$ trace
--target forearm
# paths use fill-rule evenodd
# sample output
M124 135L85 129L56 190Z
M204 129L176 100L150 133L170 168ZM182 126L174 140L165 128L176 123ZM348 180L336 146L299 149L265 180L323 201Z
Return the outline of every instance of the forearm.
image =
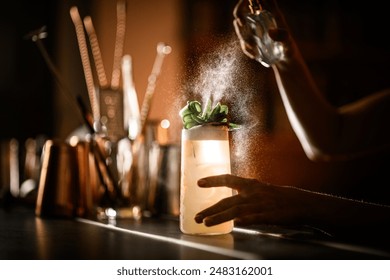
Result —
M273 66L274 72L281 98L291 125L300 141L308 157L314 159L337 153L337 149L341 124L339 115L336 109L328 104L319 91L311 75L303 61L295 56L286 61Z
M283 29L287 30L287 35L283 40L285 44L286 59L273 65L273 69L282 100L291 124L309 158L314 159L342 159L354 157L369 153L389 145L390 133L384 120L390 118L390 91L375 94L340 108L333 107L324 97L320 91L305 62L289 27L278 7L274 5L273 9Z
M381 149L389 147L390 133L384 120L390 118L390 90L371 95L347 106L339 108L333 107L323 98L311 76L304 62L298 57L293 56L287 61L281 62L273 66L274 73L282 100L289 120L308 157L315 160L340 159L346 159L374 152Z

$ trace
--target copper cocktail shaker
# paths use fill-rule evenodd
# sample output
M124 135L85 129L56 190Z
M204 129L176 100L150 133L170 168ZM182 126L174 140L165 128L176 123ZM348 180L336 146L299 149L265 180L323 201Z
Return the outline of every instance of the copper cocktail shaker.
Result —
M97 200L99 199L99 182L93 156L90 150L90 142L80 142L72 146L68 143L52 140L48 140L45 144L42 155L43 157L35 212L37 216L44 217L61 217L68 218L77 216L81 217L95 216Z

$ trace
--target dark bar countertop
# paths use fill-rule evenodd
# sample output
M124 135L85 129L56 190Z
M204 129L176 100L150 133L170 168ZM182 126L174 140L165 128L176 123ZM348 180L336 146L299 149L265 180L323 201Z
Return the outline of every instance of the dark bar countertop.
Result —
M182 234L179 229L179 223L177 217L144 218L139 222L127 219L117 220L115 224L102 221L80 218L69 219L59 218L45 218L37 217L32 209L21 207L14 207L10 209L0 209L0 259L7 260L104 260L137 259L141 260L162 259L198 259L268 259L272 260L287 259L309 260L371 259L390 259L390 252L379 248L337 242L321 233L307 229L297 229L273 227L243 228L235 228L231 234L212 236L195 236Z

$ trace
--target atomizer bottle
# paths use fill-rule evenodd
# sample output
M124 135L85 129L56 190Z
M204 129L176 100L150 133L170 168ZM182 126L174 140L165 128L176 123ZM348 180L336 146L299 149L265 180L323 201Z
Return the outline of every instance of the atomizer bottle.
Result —
M262 8L258 0L249 0L249 7L251 12L246 16L246 23L251 29L253 34L253 38L256 43L257 47L255 50L255 59L259 62L266 67L269 67L277 62L284 60L284 53L285 55L283 44L280 42L274 41L269 35L269 29L277 28L277 24L275 19L273 15L268 11Z

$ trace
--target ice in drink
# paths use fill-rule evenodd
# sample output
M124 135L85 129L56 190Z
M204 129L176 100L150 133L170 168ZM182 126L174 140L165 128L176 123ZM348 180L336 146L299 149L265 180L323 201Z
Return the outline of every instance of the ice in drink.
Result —
M231 232L233 225L233 221L229 221L212 227L207 227L203 224L196 223L194 219L195 215L200 211L214 204L224 198L232 195L232 189L225 187L205 188L201 188L197 185L197 181L201 178L214 175L226 174L231 172L228 128L225 126L202 125L187 129L182 129L181 172L180 207L180 228L183 233L190 234L222 234Z

